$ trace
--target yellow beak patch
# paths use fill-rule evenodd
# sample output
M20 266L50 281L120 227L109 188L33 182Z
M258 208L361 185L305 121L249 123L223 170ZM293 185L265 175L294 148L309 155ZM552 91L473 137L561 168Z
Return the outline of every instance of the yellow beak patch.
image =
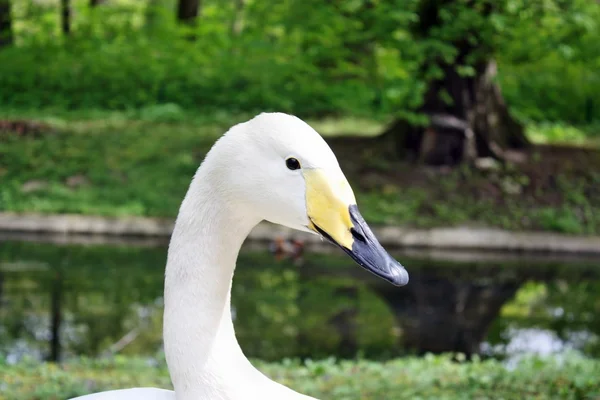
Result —
M352 189L341 171L337 173L330 173L320 169L308 169L303 171L306 184L306 194L307 210L310 223L309 228L317 232L315 225L325 232L340 245L350 250L352 249L353 239L350 230L353 226L350 216L349 206L357 204Z

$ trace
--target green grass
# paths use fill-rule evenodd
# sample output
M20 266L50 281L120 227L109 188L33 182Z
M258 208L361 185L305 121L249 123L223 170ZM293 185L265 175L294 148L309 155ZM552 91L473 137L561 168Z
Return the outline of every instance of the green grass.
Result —
M560 123L532 123L527 125L526 130L527 137L534 143L543 144L560 144L584 146L600 146L600 127L598 124L587 126L576 126Z
M34 211L48 213L70 212L83 214L173 216L177 209L194 172L207 149L221 131L211 127L203 128L188 125L104 120L70 123L68 129L37 139L9 137L0 143L2 187L0 191L0 208L12 211ZM85 182L78 187L68 187L67 180L75 176L85 176ZM29 191L23 187L28 183L38 182L40 187Z
M53 132L34 138L0 134L0 210L13 212L76 213L91 215L174 217L195 171L213 142L232 124L248 119L250 115L230 116L226 114L193 115L175 105L168 104L123 112L44 110L39 111L0 110L0 119L29 119L46 122L53 127ZM596 234L600 232L600 203L597 188L600 183L600 175L593 166L561 165L555 182L548 182L549 177L535 178L535 170L529 174L511 166L499 172L481 172L462 167L449 173L431 173L418 166L394 163L381 157L375 150L364 149L364 154L358 155L352 150L337 155L354 188L363 214L371 223L412 225L418 227L431 227L464 224L493 226L509 229L531 229L582 234ZM384 121L343 118L309 122L326 137L342 134L373 136L383 126ZM373 184L372 173L383 177L383 184ZM355 165L367 171L368 175L356 170ZM516 187L519 194L510 192ZM556 134L556 138L570 137Z
M0 140L0 178L4 182L0 188L0 210L17 212L68 213L114 216L175 216L193 174L214 141L231 125L249 119L250 115L231 116L218 114L207 116L192 115L173 105L164 105L126 112L110 112L99 110L89 110L75 113L62 110L48 110L44 112L4 110L0 112L0 119L32 119L48 123L56 132L37 139L8 136ZM378 123L357 119L345 119L338 123L331 120L311 121L327 135L336 135L335 126L339 126L345 133L356 134L360 131L374 132ZM69 186L68 181L74 177L85 177L78 187Z
M333 360L309 361L302 365L298 362L290 361L271 363L256 362L257 366L271 378L299 391L321 399L354 400L439 399L594 399L600 397L600 388L597 384L597 379L600 374L600 362L571 355L562 361L532 358L523 360L513 369L508 369L497 361L452 362L449 356L434 356L403 358L383 363L368 361L349 361L337 362ZM59 400L98 391L132 387L147 386L172 388L164 362L155 367L143 359L119 357L111 360L97 360L81 359L68 362L61 365L24 363L14 366L0 365L1 384L0 400Z
M477 184L466 185L458 181L459 178L451 176L447 180L456 182L456 189L452 190L438 189L404 188L400 186L394 189L371 191L357 194L365 219L375 224L412 226L419 228L427 228L449 226L495 227L510 230L530 230L582 235L596 235L600 233L600 204L591 199L586 198L578 203L566 199L562 205L546 205L537 203L532 199L521 199L516 196L511 203L498 204L498 201L470 195L465 186L475 187ZM567 194L584 196L584 189L578 189L568 182L561 191ZM594 180L600 185L600 176Z
M144 123L182 124L189 129L209 127L223 133L223 130L235 124L252 118L257 113L238 113L234 115L222 112L216 112L209 114L197 114L184 109L175 104L162 104L125 111L113 111L98 109L74 110L67 110L60 108L52 108L42 110L0 109L0 119L29 119L46 122L58 128L69 129L80 123L86 124L102 122L116 124L122 124L122 128L133 122ZM328 117L319 119L304 119L323 136L328 137L341 135L354 136L375 136L384 130L388 119L372 119L356 117Z

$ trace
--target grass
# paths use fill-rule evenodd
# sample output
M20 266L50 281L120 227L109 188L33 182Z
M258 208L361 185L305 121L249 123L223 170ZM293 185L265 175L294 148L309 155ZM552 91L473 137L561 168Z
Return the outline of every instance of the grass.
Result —
M532 123L527 125L526 130L527 137L534 143L541 144L560 144L584 146L600 146L600 127L598 124L587 126L576 126L560 123Z
M512 369L494 360L467 362L454 362L448 355L429 356L421 358L413 357L383 362L363 361L347 361L337 362L332 359L319 361L267 363L255 361L255 365L273 379L303 393L323 399L352 400L449 399L594 399L600 396L597 378L600 374L600 361L569 355L561 360L554 359L528 358L522 360ZM76 359L62 364L48 364L22 363L15 366L0 365L0 373L3 377L0 387L0 400L57 400L104 390L146 386L172 388L164 362L157 363L138 358L117 357L109 360Z
M30 119L49 123L58 128L67 128L77 123L86 123L102 121L115 124L126 124L132 122L159 123L178 123L190 127L202 128L207 126L219 130L219 134L232 125L252 118L256 114L246 113L240 113L233 115L227 113L195 114L188 111L175 104L163 104L126 111L113 111L97 109L78 110L74 111L57 108L53 108L42 110L0 109L0 119ZM325 137L337 136L341 134L351 136L375 136L382 131L388 121L355 117L327 117L319 119L306 119L306 121Z
M0 119L30 119L47 123L53 130L35 137L0 134L0 210L13 212L78 213L92 215L174 217L194 172L215 139L234 123L247 119L249 115L230 116L223 114L191 115L175 105L166 104L127 112L44 110L40 111L0 110ZM600 157L593 154L587 158L569 154L557 158L554 154L534 153L525 167L509 165L503 169L483 172L469 168L460 168L449 172L385 159L376 146L362 145L358 148L334 148L342 166L355 190L362 212L370 222L382 224L398 224L425 227L472 224L514 229L530 229L582 234L600 234L600 172ZM310 122L327 137L343 134L373 136L384 122L345 118Z

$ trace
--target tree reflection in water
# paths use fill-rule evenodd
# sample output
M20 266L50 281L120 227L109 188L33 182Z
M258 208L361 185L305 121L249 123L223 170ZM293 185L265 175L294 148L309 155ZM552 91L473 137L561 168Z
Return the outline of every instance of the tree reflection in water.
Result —
M596 356L600 356L600 262L596 260L539 260L521 257L509 257L448 261L451 257L416 257L411 254L397 254L411 271L411 283L406 287L396 288L366 272L338 253L320 254L305 251L302 264L285 259L276 260L266 249L259 251L251 248L243 251L238 262L232 296L238 339L248 356L272 360L288 357L319 358L331 356L383 358L410 353L459 351L468 354L483 353L501 357L515 345L510 340L537 332L555 337L558 342ZM80 354L96 356L113 352L154 355L161 350L163 272L167 249L164 245L149 247L118 245L65 245L7 241L0 244L0 353L12 361L27 355L42 359L58 359Z

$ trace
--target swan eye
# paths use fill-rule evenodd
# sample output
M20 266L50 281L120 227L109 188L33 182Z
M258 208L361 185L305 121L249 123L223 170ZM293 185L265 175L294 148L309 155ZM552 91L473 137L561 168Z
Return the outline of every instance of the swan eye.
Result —
M299 161L295 158L291 157L291 158L286 159L286 164L287 168L291 170L296 170L301 168Z

